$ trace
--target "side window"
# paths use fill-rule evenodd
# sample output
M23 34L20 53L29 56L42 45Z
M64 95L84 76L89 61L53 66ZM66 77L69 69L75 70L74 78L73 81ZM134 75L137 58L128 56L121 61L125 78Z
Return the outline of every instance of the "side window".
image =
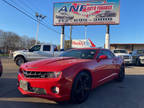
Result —
M115 57L115 55L110 51L108 51L110 56L111 56L111 58Z
M43 47L43 51L50 51L51 48L50 45L44 45Z
M134 50L133 52L132 50L132 55L135 55L136 54L136 50Z
M104 55L105 55L110 59L114 57L114 54L111 52L107 50L103 50Z
M105 55L102 50L100 50L96 58L97 60L101 55Z
M36 45L29 50L33 51L40 51L41 45Z
M54 51L58 51L57 47L55 45Z
M105 55L109 58L107 59L110 59L114 57L114 54L111 52L107 50L100 50L100 51L97 56L96 58L98 59L101 55Z

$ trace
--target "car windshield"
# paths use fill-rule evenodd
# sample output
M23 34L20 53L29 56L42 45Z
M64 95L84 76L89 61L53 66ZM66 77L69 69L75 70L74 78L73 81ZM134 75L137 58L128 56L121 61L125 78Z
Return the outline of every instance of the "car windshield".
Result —
M127 53L127 51L125 50L114 50L114 53Z
M96 52L96 49L82 49L78 50L70 50L65 52L60 55L60 57L71 57L83 59L93 59Z
M138 50L137 53L140 54L144 54L144 50Z

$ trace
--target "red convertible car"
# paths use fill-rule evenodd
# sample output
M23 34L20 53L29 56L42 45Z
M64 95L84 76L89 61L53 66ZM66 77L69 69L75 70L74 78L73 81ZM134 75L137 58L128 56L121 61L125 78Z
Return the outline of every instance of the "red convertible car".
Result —
M88 97L91 90L92 89L111 80L115 79L119 81L123 81L125 74L125 70L124 63L122 59L122 58L114 56L114 54L110 51L106 49L92 48L86 48L82 49L73 49L66 51L59 56L61 57L52 58L36 61L26 63L21 66L18 73L18 88L20 92L24 95L36 96L44 98L47 98L58 102L62 101L66 101L69 100L75 103L81 103L85 101Z

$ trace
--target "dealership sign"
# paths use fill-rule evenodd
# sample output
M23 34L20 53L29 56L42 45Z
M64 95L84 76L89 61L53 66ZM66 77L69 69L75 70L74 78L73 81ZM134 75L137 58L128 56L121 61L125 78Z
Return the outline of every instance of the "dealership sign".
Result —
M84 40L72 40L72 48L85 48L92 47L96 47L93 42L89 39L87 40L88 39Z
M53 14L54 20L54 25L58 26L59 25L95 25L112 24L119 24L120 20L120 9L119 0L95 0L93 1L84 1L72 2L58 3L54 3L54 16Z

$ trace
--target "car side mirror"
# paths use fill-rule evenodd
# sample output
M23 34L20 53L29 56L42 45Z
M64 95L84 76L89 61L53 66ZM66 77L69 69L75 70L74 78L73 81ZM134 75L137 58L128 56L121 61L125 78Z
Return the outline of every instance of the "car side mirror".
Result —
M108 58L106 55L101 55L100 57L99 55L98 62L102 60L104 60Z

